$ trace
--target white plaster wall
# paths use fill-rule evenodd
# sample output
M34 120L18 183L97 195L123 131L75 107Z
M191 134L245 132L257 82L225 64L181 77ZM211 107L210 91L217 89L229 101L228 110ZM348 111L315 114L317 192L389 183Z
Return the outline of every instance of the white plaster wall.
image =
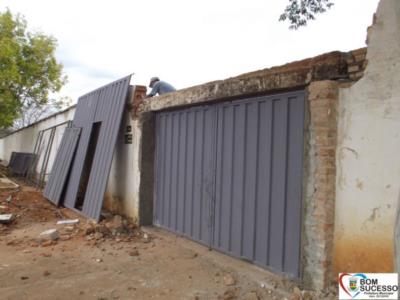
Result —
M39 131L43 130L66 121L74 119L75 106L63 112L58 114L57 114L52 117L47 118L42 121L22 129L4 138L0 139L0 159L4 160L7 165L13 151L18 152L33 152L35 144ZM54 138L53 147L50 154L47 173L49 173L55 157L56 152L61 141L62 135L66 125L57 128ZM50 135L50 131L47 131L42 138L44 138L41 149L41 157L38 163L37 171L39 174L44 151L45 144L44 141L47 141Z
M129 112L125 112L123 117L121 129L118 137L112 165L109 177L108 185L105 197L105 207L114 212L124 215L134 221L138 221L138 215L139 181L140 176L139 167L139 146L141 133L139 128L139 124L137 120L132 120ZM125 134L132 134L132 144L125 144ZM131 126L131 132L127 132L127 126Z
M397 202L400 192L400 0L381 0L376 16L376 22L369 31L367 56L368 64L363 78L349 88L341 89L339 104L337 159L336 208L335 215L335 267L338 272L389 272L393 270L393 239Z

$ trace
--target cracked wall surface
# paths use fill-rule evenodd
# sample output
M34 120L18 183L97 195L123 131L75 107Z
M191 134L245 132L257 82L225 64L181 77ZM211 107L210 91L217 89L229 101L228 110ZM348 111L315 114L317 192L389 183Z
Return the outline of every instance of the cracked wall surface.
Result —
M367 66L362 78L350 87L340 89L338 141L336 157L337 168L334 267L335 272L394 272L394 230L400 192L400 28L400 0L382 0L374 19L374 23L368 30Z

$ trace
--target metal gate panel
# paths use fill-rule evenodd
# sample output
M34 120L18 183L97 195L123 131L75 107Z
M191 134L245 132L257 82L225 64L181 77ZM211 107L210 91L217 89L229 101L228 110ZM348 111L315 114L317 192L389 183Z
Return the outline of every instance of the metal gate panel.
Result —
M213 158L214 140L215 136L214 125L216 109L209 106L204 106L172 112L165 112L157 115L156 126L156 158L157 162L155 196L155 224L184 235L208 245L211 243L211 216L210 212L213 187Z
M155 196L155 224L184 235L226 253L242 258L279 273L284 273L293 277L299 277L300 261L303 138L304 120L304 92L294 92L284 94L247 99L156 114L156 173Z
M52 202L57 205L60 203L63 190L68 176L75 152L81 130L81 128L65 128L62 139L55 158L54 164L51 171L48 182L47 183L43 195Z
M292 93L269 97L264 97L248 100L223 104L218 109L215 217L213 244L215 248L241 258L251 261L275 271L298 277L300 268L301 196L303 144L304 104L303 93Z

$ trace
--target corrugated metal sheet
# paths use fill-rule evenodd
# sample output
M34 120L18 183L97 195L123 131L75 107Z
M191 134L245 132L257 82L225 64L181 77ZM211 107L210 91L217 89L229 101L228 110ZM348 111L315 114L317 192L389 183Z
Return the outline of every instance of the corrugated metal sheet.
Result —
M78 142L81 128L66 128L63 135L50 175L44 191L43 195L52 202L57 205L59 205L61 200L62 193L64 189L68 176Z
M67 188L65 196L64 205L70 208L76 208L78 191L80 186L81 177L84 171L84 166L87 155L88 148L93 127L96 122L101 122L100 130L89 178L83 202L82 213L87 216L98 220L100 216L103 200L117 137L121 122L123 110L125 106L131 75L119 80L98 89L79 98L73 122L73 126L82 128L81 136L79 142L76 154L72 167L70 179Z
M236 101L172 112L161 113L157 116L156 159L155 223L237 257L245 259L277 272L299 277L300 263L301 201L304 113L304 92L298 92ZM197 226L191 227L192 223L200 225L201 231ZM194 114L194 110L199 111L198 115ZM210 232L203 236L199 233Z
M216 112L215 107L202 106L170 113L164 113L158 114L156 124L156 137L157 149L156 158L157 162L156 181L156 200L155 223L209 245L211 244L211 221L210 214L212 194L213 163L214 125Z
M299 276L300 261L301 201L304 113L304 100L303 93L293 93L269 97L265 97L221 105L218 110L216 187L213 246L220 250L269 268L275 271L289 274L295 277Z

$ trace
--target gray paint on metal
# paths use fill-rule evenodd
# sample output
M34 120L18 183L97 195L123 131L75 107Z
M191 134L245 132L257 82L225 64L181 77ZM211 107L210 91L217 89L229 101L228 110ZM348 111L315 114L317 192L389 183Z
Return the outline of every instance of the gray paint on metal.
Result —
M156 195L155 212L155 224L169 229L192 238L208 245L212 244L210 230L211 226L210 209L212 194L211 189L213 170L213 155L215 108L210 106L192 108L170 113L161 113L157 115L156 126L156 186L155 191Z
M109 84L87 94L79 98L73 122L73 127L81 127L82 131L78 146L65 196L64 206L75 209L76 202L80 181L84 166L91 134L94 123L101 122L101 127L91 170L83 204L82 213L91 218L99 220L105 191L117 137L121 122L123 111L125 107L131 75Z
M50 174L49 179L46 185L43 195L52 202L57 205L59 205L61 200L62 195L68 176L78 142L81 130L81 128L66 128L63 134L62 140L58 149L52 169Z
M299 278L300 266L301 199L304 114L304 91L235 101L158 114L156 126L156 174L155 197L155 224L185 235L221 251L249 261L279 273L284 273L295 278Z

